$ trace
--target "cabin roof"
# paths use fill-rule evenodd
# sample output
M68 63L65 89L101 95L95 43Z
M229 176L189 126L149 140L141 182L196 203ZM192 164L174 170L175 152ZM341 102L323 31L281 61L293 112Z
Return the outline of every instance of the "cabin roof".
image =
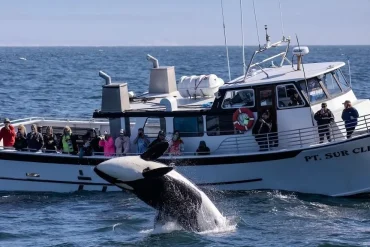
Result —
M130 102L130 109L126 112L135 111L166 111L166 107L160 103L161 100L169 96L176 98L178 110L176 111L184 111L209 110L211 107L215 97L193 98L182 98L178 91L168 94L146 94L140 97L137 97L134 101Z
M306 78L311 78L332 71L341 67L346 64L343 62L326 62L322 63L315 63L303 64L304 70L302 69L298 71L296 69L296 64L293 69L292 65L285 65L281 67L269 68L265 68L264 70L269 76L268 78L265 73L261 70L256 71L256 75L250 76L246 78L246 81L244 81L244 76L239 77L220 87L220 89L228 89L248 86L252 86L270 84L274 84L284 82L288 82L304 80Z

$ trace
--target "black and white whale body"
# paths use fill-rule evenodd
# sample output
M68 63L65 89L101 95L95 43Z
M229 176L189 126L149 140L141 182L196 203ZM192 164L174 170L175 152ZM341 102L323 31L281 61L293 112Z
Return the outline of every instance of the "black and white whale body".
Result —
M159 211L156 219L156 223L163 223L169 221L175 221L186 230L193 231L201 231L212 230L218 227L222 227L226 225L226 220L206 195L187 179L166 165L153 161L162 155L169 145L166 143L161 143L156 145L140 156L129 156L110 159L98 165L94 170L100 177L117 186L130 191L135 194L138 198Z

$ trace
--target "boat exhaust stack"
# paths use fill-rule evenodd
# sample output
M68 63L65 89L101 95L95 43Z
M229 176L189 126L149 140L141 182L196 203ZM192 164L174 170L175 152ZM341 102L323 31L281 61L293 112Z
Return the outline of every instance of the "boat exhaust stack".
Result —
M168 66L170 67L162 66L160 68L158 60L152 56L148 54L146 58L147 58L148 61L152 62L153 66L153 68L151 68L150 75L149 90L149 94L169 94L177 91L176 79L175 74L175 70L174 66Z
M303 56L308 54L309 52L309 48L305 46L303 47L297 47L293 48L293 55L297 56L297 70L301 70L302 60L302 58Z
M109 75L102 71L99 71L99 76L105 80L106 81L106 85L110 85L111 83L111 77Z
M159 66L159 64L158 59L157 59L149 54L147 54L147 60L151 62L152 62L153 66L153 68L158 68Z

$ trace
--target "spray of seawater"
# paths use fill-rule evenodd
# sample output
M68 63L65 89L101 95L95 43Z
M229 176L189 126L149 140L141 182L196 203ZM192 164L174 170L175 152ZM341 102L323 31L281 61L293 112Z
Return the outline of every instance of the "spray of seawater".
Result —
M154 235L161 234L165 234L177 231L186 231L175 221L169 221L163 224L156 224L154 228L153 229L141 230L140 233L143 234ZM208 229L200 232L194 232L201 235L209 235L222 234L230 232L234 232L237 228L236 220L233 218L224 218L226 219L222 222L225 224L221 224L213 228Z

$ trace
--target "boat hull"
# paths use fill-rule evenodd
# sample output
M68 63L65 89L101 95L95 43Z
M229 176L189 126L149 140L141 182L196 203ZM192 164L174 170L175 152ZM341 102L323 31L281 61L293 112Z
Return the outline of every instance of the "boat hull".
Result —
M234 156L230 155L222 155L183 157L162 157L159 161L167 164L174 163L177 171L187 177L199 186L219 190L239 191L252 190L280 190L334 196L347 196L366 193L370 193L370 135L366 134L346 141L325 144L303 149L287 150L265 153L258 153ZM119 191L120 189L108 183L95 174L93 170L94 166L105 160L104 157L92 157L80 159L62 156L30 153L19 155L14 152L2 150L0 154L0 191L37 191L72 192L81 190L94 191Z

